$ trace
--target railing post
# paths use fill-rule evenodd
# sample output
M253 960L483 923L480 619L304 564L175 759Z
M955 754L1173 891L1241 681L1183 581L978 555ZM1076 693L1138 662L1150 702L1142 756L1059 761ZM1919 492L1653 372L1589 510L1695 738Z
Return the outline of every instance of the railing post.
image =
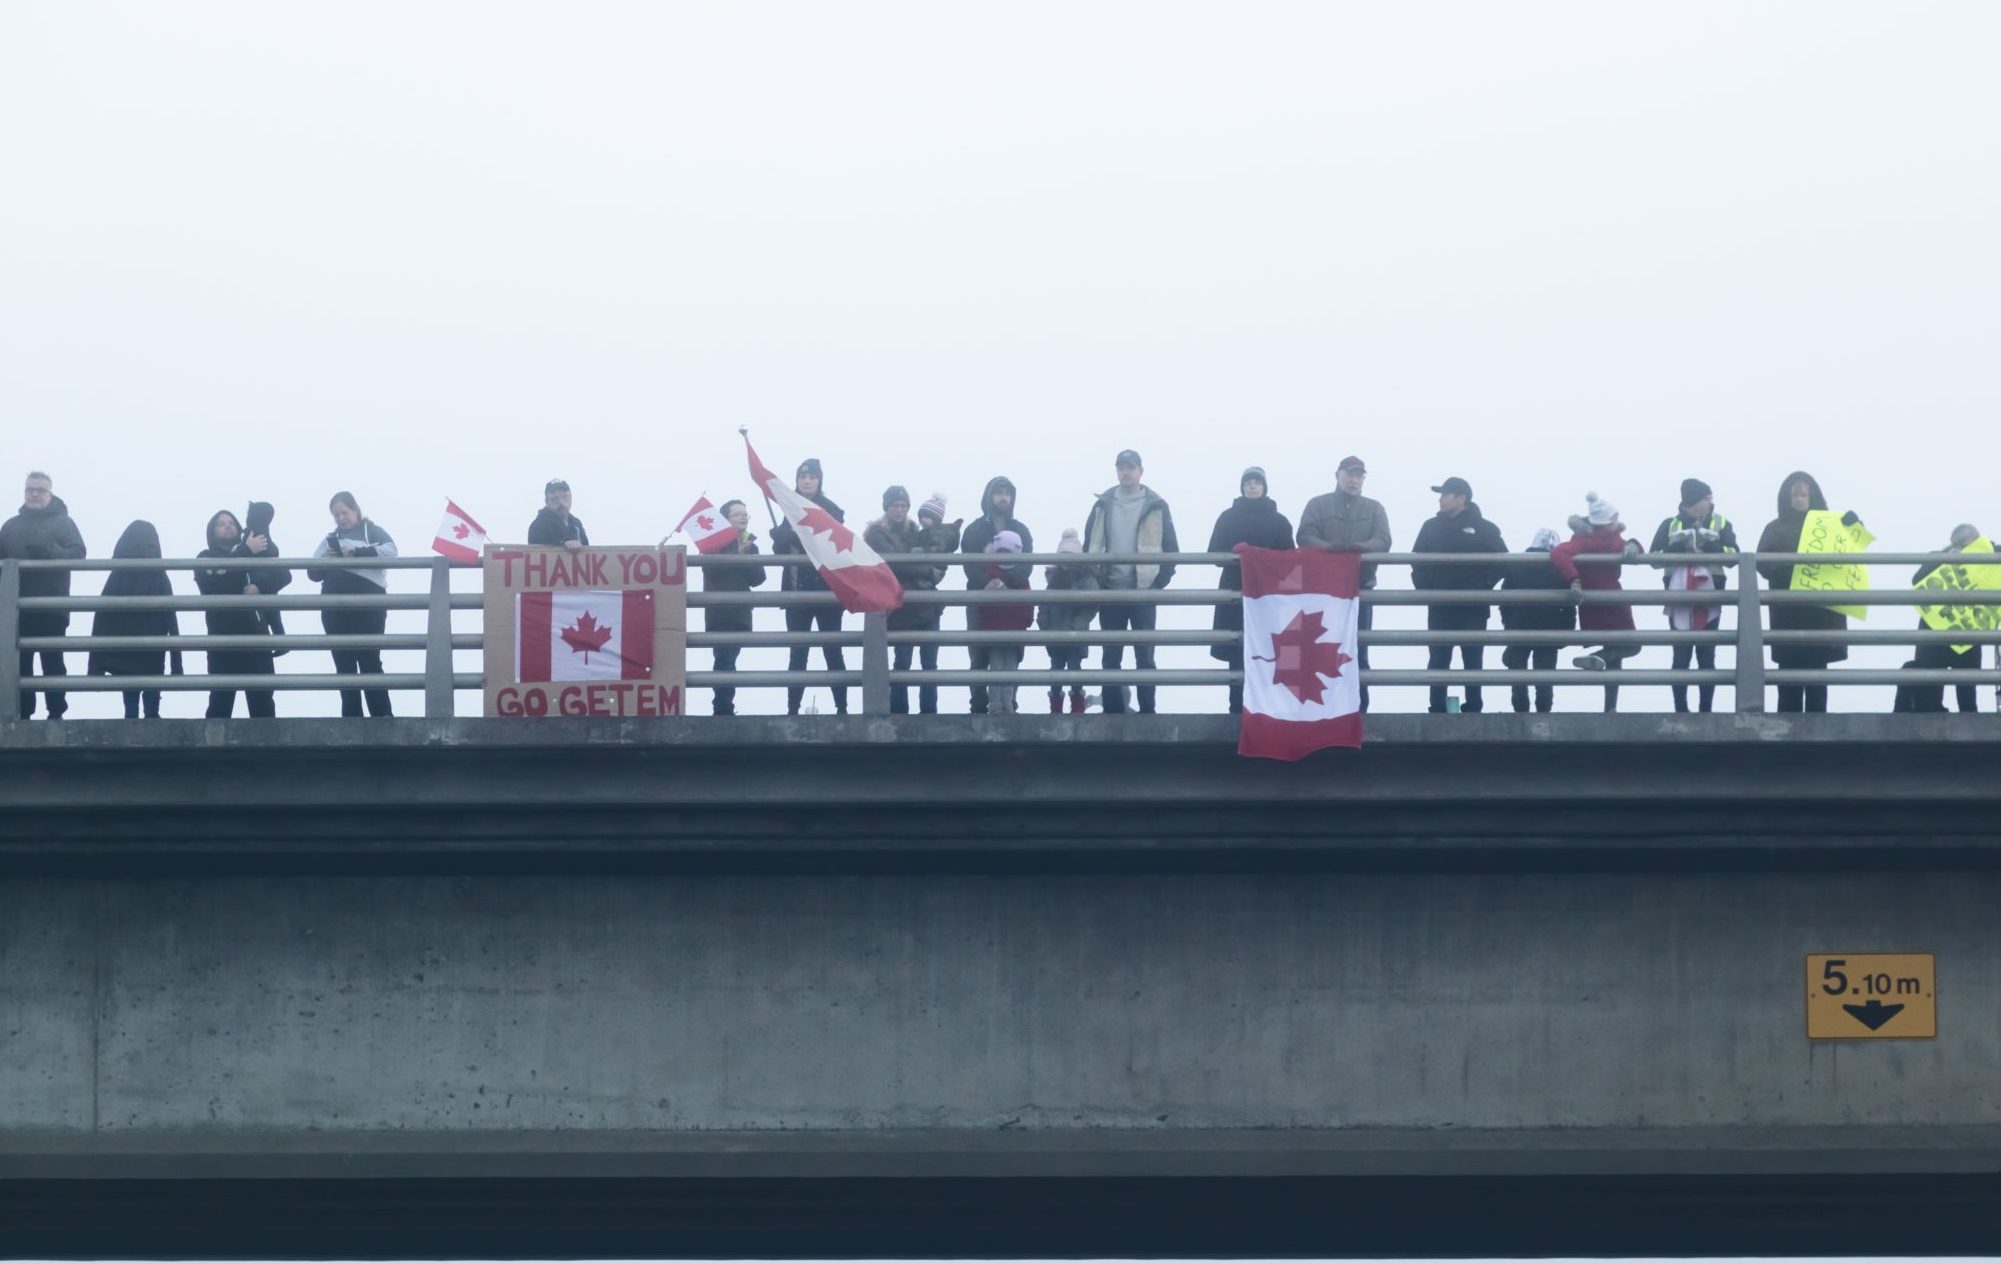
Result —
M862 657L862 713L868 715L886 715L890 713L890 657L887 636L887 612L871 611L864 613Z
M452 646L451 572L449 559L438 557L431 560L425 655L425 714L427 718L452 718L455 706L454 679L454 662Z
M17 718L21 677L18 648L19 638L20 569L18 559L0 560L0 724Z
M1738 556L1738 575L1737 606L1738 620L1735 671L1735 708L1738 714L1763 714L1765 710L1765 674L1762 609L1754 554L1741 552Z

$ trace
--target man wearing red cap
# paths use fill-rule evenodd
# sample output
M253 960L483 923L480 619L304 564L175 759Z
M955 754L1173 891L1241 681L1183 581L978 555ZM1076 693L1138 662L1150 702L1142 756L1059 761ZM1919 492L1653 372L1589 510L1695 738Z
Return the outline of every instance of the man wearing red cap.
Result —
M1389 552L1392 538L1388 519L1382 503L1362 495L1367 470L1360 456L1345 456L1337 468L1337 490L1314 497L1306 503L1297 533L1297 544L1302 548L1375 553ZM1365 601L1359 608L1360 645L1357 654L1359 670L1369 670L1367 632L1372 626L1372 606ZM1361 568L1360 585L1365 590L1375 588L1376 566L1366 563ZM1368 688L1363 684L1360 693L1362 711L1368 710Z

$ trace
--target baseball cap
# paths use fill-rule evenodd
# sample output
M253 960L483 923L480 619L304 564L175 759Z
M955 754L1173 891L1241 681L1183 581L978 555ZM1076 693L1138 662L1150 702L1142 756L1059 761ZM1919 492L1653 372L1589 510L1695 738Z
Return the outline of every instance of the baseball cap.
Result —
M1442 484L1432 486L1431 490L1436 493L1450 493L1470 498L1473 494L1470 485L1465 479L1456 476L1447 478Z
M1132 466L1136 468L1143 468L1143 463L1137 451L1132 449L1125 449L1120 452L1115 459L1115 466Z
M1343 458L1337 467L1337 472L1352 470L1366 474L1367 470L1363 461L1358 455L1350 455Z
M571 490L569 484L564 479L550 479L545 485L545 496L561 492L567 492Z

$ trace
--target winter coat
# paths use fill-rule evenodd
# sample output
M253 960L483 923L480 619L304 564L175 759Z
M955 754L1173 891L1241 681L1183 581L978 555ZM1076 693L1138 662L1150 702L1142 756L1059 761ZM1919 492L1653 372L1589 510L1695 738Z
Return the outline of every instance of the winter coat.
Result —
M91 637L179 635L177 614L164 610L104 610L94 614ZM91 650L87 660L87 674L123 676L162 675L170 654L160 650ZM101 593L109 597L170 596L173 588L168 575L162 570L116 570L108 575ZM113 559L159 559L162 555L157 529L148 521L134 521L120 537L112 552ZM171 651L172 674L183 675L182 651Z
M584 547L590 544L588 533L580 519L572 515L561 515L546 506L539 510L528 531L528 544L532 546L551 547L562 547L571 539L577 539Z
M1180 551L1169 504L1150 488L1142 485L1143 496L1136 535L1136 551L1140 553L1174 553ZM1119 490L1116 486L1099 494L1088 514L1082 536L1084 553L1108 553L1108 519L1113 510L1113 500ZM1168 586L1176 567L1171 563L1138 565L1134 570L1135 588L1160 589Z
M1503 554L1508 551L1499 529L1483 517L1478 505L1470 501L1457 516L1435 515L1424 523L1412 548L1415 553L1468 554ZM1505 565L1498 563L1490 565L1443 564L1417 564L1412 567L1412 588L1427 591L1476 591L1493 589L1503 577ZM1488 606L1452 604L1429 607L1427 626L1431 628L1484 628L1492 608Z
M884 517L870 523L864 531L864 542L880 555L920 553L925 531L914 518L907 517L901 525L892 524ZM906 592L934 590L945 569L937 565L900 563L891 565L892 572ZM933 627L941 608L927 604L905 604L888 613L887 627L892 630L919 630Z
M1578 567L1574 559L1580 554L1616 556L1638 551L1637 542L1628 542L1615 524L1596 527L1581 519L1571 519L1572 537L1551 549L1551 564L1566 584L1577 583L1584 591L1622 591L1621 567L1601 565ZM1631 606L1586 604L1578 607L1579 629L1587 631L1633 631L1636 627Z
M1577 626L1578 607L1574 604L1539 603L1504 603L1499 607L1503 629L1522 631L1569 631ZM1569 582L1550 562L1546 554L1540 558L1509 563L1501 588L1505 592L1540 591L1568 591Z
M1827 502L1815 479L1803 472L1795 471L1781 483L1777 497L1777 517L1765 526L1757 546L1760 553L1798 553L1807 511L1792 510L1787 490L1802 479L1809 485L1809 510L1826 510ZM1847 616L1824 606L1808 604L1775 603L1768 607L1771 630L1842 631L1847 627ZM1781 668L1814 669L1848 658L1846 645L1830 644L1773 645L1772 660ZM1757 569L1771 591L1789 590L1793 575L1793 565L1760 560Z
M816 567L810 563L805 565L792 565L781 568L781 591L828 591L828 586ZM805 555L805 549L791 522L779 522L772 535L772 555ZM839 522L845 523L845 511L822 491L806 498Z
M1351 496L1337 490L1314 497L1304 507L1296 539L1300 548L1319 548L1332 551L1387 552L1391 547L1392 533L1386 512L1380 502L1365 496ZM1360 581L1362 588L1374 588L1376 581L1376 564L1363 564Z
M703 592L748 592L764 583L768 573L764 567L704 567L700 568ZM711 632L747 632L752 630L754 611L749 605L737 606L706 606L704 614L704 630ZM759 554L755 535L746 529L728 545L717 551L719 555L751 556Z
M1678 513L1662 521L1657 528L1648 551L1655 554L1686 553L1701 555L1735 555L1740 551L1733 524L1721 514L1715 513L1700 521L1687 519ZM1728 569L1718 566L1707 567L1711 574L1714 590L1727 588ZM1675 567L1666 567L1662 584L1668 585Z
M971 608L969 626L979 631L1024 630L1032 626L1036 610L1031 603L1018 604L979 604ZM980 587L984 589L989 582L999 579L1008 590L1027 590L1031 586L1028 577L1017 572L1033 568L989 562L982 567L984 574Z
M1282 550L1293 548L1292 525L1268 496L1251 499L1240 496L1218 518L1212 530L1207 551L1211 553L1229 553L1240 543L1265 549ZM1242 630L1242 601L1230 601L1215 607L1212 625L1216 630ZM1235 562L1221 568L1217 587L1222 590L1239 590L1241 586L1241 566ZM1211 648L1211 656L1227 662L1234 662L1239 646L1219 644Z
M255 585L261 594L269 595L281 590L293 581L290 569L274 567L255 568L197 569L194 573L196 586L203 595L235 596L243 594L248 586ZM211 635L254 635L269 632L269 618L278 612L262 610L229 609L204 611L207 630ZM267 536L264 550L253 554L241 539L226 547L216 538L215 525L227 510L210 519L207 547L196 557L282 557L280 547Z
M52 497L50 505L39 510L23 505L16 515L0 526L0 557L25 560L82 559L87 555L84 542L61 497ZM24 598L66 596L72 591L70 570L24 569L20 572L19 595ZM68 611L39 611L21 614L18 627L22 636L47 636L63 634L70 620Z
M1039 608L1037 624L1043 631L1085 631L1089 629L1098 610L1090 603L1045 603ZM1101 584L1090 566L1077 563L1069 563L1045 567L1045 588L1054 591L1099 591Z
M989 481L982 493L979 518L963 529L959 547L961 554L984 554L1000 530L1014 531L1021 540L1023 553L1034 553L1032 532L1023 523L1011 516L997 523L992 512L992 498L995 491L1004 486L1013 492L1014 486L1009 479L997 476ZM1033 567L1022 562L1003 567L1003 574L1010 587L1028 588ZM969 590L984 589L986 579L984 569L986 562L972 561L964 565Z
M398 557L397 547L388 532L366 518L355 527L335 530L320 538L312 557L342 557L340 546L344 542L354 545L352 557ZM387 570L352 568L308 568L307 580L321 583L323 594L378 596L386 592L388 577Z

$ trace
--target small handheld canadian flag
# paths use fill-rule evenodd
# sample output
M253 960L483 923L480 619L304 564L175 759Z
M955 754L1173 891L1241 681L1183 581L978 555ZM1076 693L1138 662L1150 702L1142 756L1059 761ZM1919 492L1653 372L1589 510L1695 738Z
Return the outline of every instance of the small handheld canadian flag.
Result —
M736 530L704 494L693 506L676 529L675 534L683 535L692 541L699 552L705 554L719 552L726 548L736 536Z
M471 564L480 562L487 537L486 530L454 502L448 499L445 514L432 545L433 551L456 561Z

